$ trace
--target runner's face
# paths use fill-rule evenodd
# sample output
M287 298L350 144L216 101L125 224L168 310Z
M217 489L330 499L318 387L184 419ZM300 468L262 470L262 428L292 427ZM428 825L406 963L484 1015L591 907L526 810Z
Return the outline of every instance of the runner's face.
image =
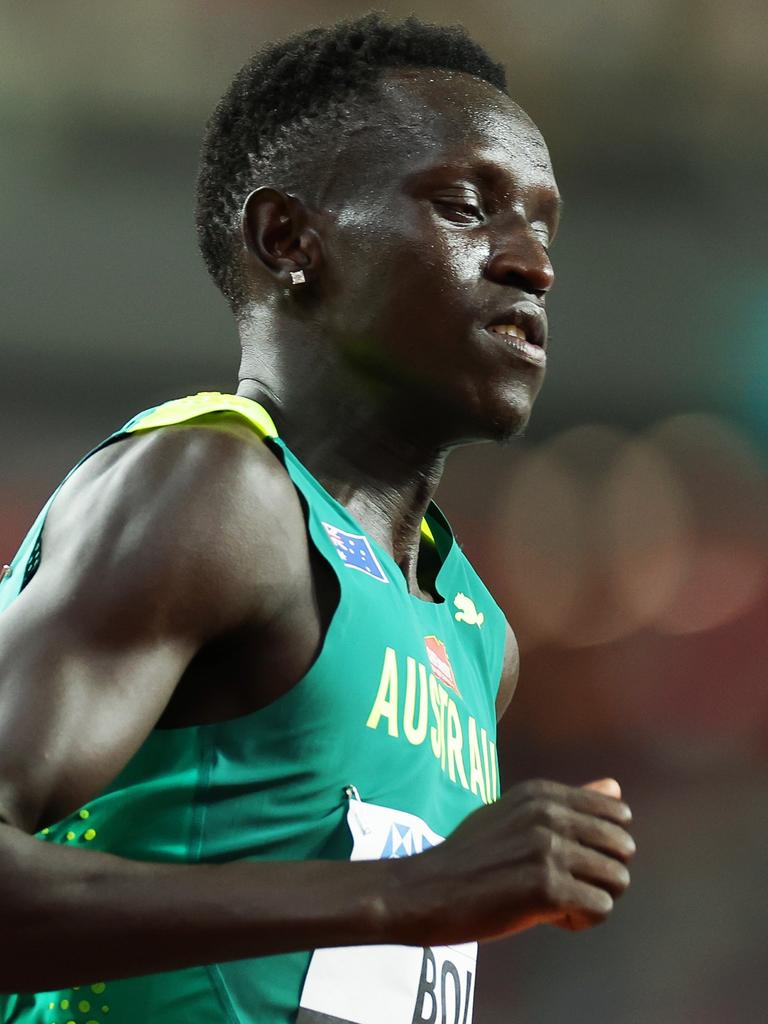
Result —
M559 197L545 142L525 114L507 97L486 83L466 74L401 69L384 78L382 116L342 143L348 194L337 206L326 238L334 282L328 310L331 333L339 340L344 356L374 382L388 381L389 391L412 410L415 404L428 417L438 416L456 441L509 437L524 428L544 378L546 336L545 297L554 280L548 251L557 227ZM490 322L514 325L518 337L487 331Z

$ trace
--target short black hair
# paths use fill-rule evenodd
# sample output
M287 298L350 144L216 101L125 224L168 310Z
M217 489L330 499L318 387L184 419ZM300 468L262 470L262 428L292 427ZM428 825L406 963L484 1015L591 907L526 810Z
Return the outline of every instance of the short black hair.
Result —
M361 110L353 101L376 98L376 85L387 67L434 68L469 73L507 92L505 70L459 26L441 26L425 23L414 16L390 25L381 12L372 12L362 17L304 31L262 49L239 71L208 122L203 142L197 184L196 222L200 249L210 274L237 314L244 302L244 284L240 267L239 216L247 194L261 183L287 187L287 181L309 181L313 168L322 167L324 157L323 139L333 138L332 128Z

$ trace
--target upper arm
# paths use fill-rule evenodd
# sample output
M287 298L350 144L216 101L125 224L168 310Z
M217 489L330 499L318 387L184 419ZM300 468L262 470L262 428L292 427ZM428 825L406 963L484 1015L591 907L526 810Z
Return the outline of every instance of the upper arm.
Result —
M180 428L139 436L102 450L80 467L59 492L44 528L41 566L25 589L0 619L0 817L30 832L71 812L98 793L119 773L153 728L191 658L207 640L241 624L247 617L272 616L275 593L259 570L275 551L263 553L265 521L281 503L287 475L257 439L205 428Z
M501 719L513 697L518 682L520 661L518 644L514 633L508 623L507 626L503 666L496 702L497 721Z

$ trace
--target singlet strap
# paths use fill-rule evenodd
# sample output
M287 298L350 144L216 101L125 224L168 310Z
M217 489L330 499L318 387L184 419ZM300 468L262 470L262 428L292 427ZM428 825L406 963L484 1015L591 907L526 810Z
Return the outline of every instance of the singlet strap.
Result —
M226 394L215 392L203 392L197 394L168 402L136 417L123 427L124 433L136 433L181 423L216 412L233 412L245 418L261 438L276 438L278 434L274 421L264 407L254 401L243 396Z
M42 530L52 502L66 479L88 458L102 448L129 435L186 422L220 412L230 412L241 416L262 439L274 439L281 443L275 423L265 408L258 403L243 396L213 392L202 392L191 396L169 401L138 414L80 459L55 490L40 513L15 556L0 580L0 612L12 602L36 572L40 561ZM422 538L431 546L436 547L436 540L427 522L424 518L421 525Z
M265 408L253 400L243 396L212 392L203 392L171 401L139 415L122 428L124 433L136 433L185 422L216 412L233 412L245 418L262 439L279 437L275 423ZM424 518L421 525L421 535L432 547L436 546L435 536Z

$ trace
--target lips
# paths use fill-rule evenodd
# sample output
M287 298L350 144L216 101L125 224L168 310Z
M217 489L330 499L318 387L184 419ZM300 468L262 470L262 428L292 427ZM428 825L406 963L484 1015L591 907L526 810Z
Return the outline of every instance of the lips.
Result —
M512 307L494 317L492 321L486 325L485 329L495 334L503 334L512 339L516 338L521 341L545 350L547 343L547 322L545 312L540 308L527 304Z

